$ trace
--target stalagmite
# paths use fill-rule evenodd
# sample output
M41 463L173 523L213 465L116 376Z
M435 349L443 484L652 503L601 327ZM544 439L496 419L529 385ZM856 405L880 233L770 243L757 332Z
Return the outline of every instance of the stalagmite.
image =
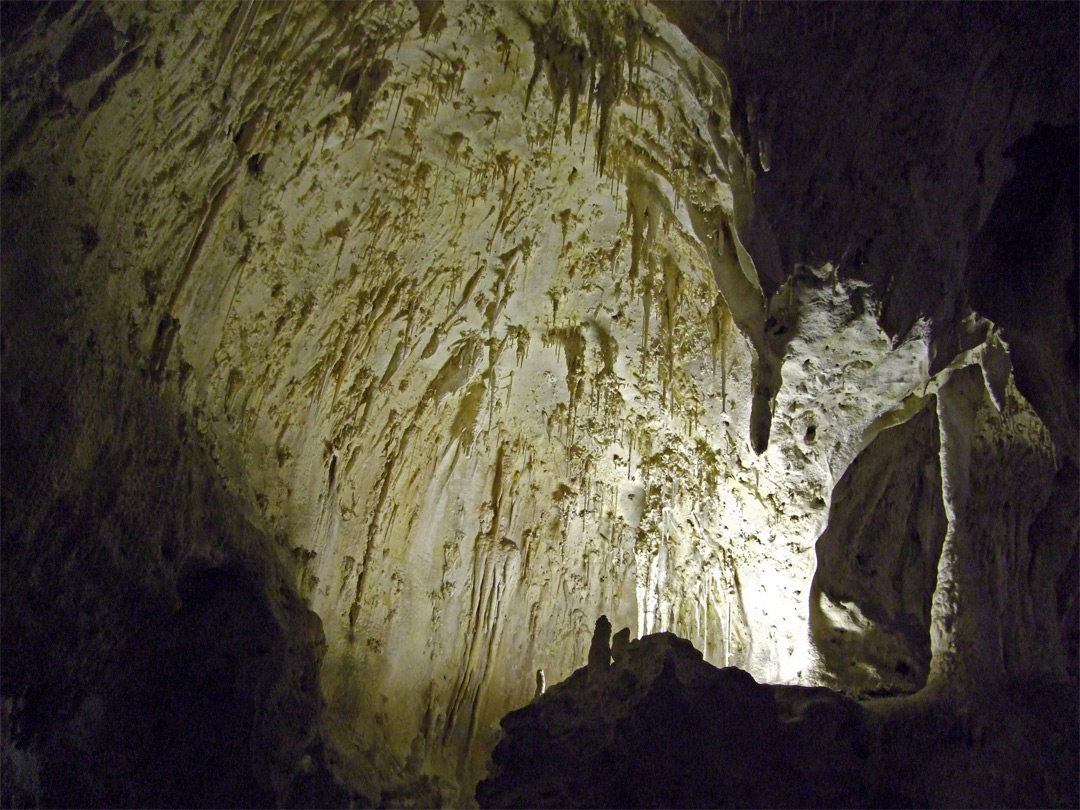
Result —
M617 663L623 659L625 655L627 646L630 640L630 630L627 626L616 632L612 638L611 654L613 662Z
M588 656L589 677L592 681L600 678L607 672L611 663L611 625L606 615L601 615L596 622L590 645Z

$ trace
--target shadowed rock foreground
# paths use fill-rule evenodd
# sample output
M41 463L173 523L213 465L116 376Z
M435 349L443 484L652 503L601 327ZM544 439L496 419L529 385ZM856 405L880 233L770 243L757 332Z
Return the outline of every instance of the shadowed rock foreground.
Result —
M812 807L1075 806L1077 798L1077 739L1075 701L1063 684L1014 684L965 709L928 696L860 703L824 687L766 686L736 667L719 669L707 663L691 643L667 632L632 641L610 668L585 667L502 721L504 735L494 750L490 775L477 786L476 799L482 807Z

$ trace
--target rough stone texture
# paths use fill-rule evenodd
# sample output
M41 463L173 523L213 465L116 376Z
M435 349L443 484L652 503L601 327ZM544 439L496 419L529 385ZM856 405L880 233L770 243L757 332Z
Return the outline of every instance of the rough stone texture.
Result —
M79 373L90 377L82 403L48 393L56 365L22 381L21 396L54 409L33 415L30 409L4 410L3 690L6 698L4 754L27 767L5 770L4 803L59 806L183 806L216 807L348 803L348 793L330 778L317 725L322 703L317 677L325 642L318 617L301 603L284 565L268 553L274 542L245 521L200 453L176 440L174 423L144 397L138 379L116 391L121 403L90 393L104 375L102 359L89 346ZM5 315L5 336L16 336L38 313L30 304L17 315ZM23 487L40 495L34 503L20 502L15 495ZM61 423L42 433L39 420Z
M234 605L246 635L189 641L212 661L230 645L243 684L227 691L254 759L247 783L220 789L285 803L298 784L341 799L322 762L352 789L386 803L469 801L504 713L533 695L538 668L556 683L586 660L591 619L602 612L637 636L670 629L694 641L709 662L737 664L760 680L835 686L857 694L931 688L963 703L1018 677L1077 675L1076 196L1064 171L1076 123L1075 5L1053 13L867 5L840 16L824 7L677 5L681 32L649 4L381 4L4 4L0 125L4 683L22 753L38 752L46 790L83 790L57 774L101 680L122 692L148 649L183 657L170 638L193 621L187 586L205 570L240 572L208 605ZM282 722L258 720L266 695L287 695ZM856 622L839 653L821 619ZM916 527L923 562L912 563L903 527ZM267 643L274 661L251 659Z
M1055 463L1049 432L1026 401L1019 400L1011 385L1001 408L996 407L978 369L968 366L951 378L938 397L944 503L949 524L943 546L932 610L931 642L932 660L931 675L955 683L977 685L1027 673L1064 671L1066 640L1033 609L1040 592L1051 583L1031 583L1028 576L1040 556L1049 555L1056 559L1055 572L1064 572L1066 548L1050 549L1030 530L1052 491Z
M1069 688L1065 683L1027 682L980 695L977 720L940 701L897 699L860 704L823 687L761 685L741 669L712 667L687 640L664 632L633 641L622 658L600 679L584 668L502 721L503 735L493 751L491 774L476 787L480 807L1037 807L1075 804L1079 780L1078 736Z
M840 262L842 273L873 283L888 333L903 334L919 317L932 316L938 369L947 363L959 338L955 331L970 305L999 324L1008 318L986 310L986 296L996 298L1055 354L1076 343L1076 296L1040 299L1046 319L1023 316L1038 290L1062 284L1072 275L1071 262L1050 259L1057 247L1075 251L1077 82L1076 8L1039 3L1022 6L876 3L845 9L830 3L674 3L660 4L697 45L717 58L731 77L734 90L732 120L756 173L754 216L745 236L767 291L776 290L796 263ZM978 241L1003 249L989 268L984 266ZM1076 447L1077 423L1058 440Z
M937 584L938 565L947 526L942 502L938 431L934 411L925 409L910 420L881 434L857 457L834 488L829 521L816 546L818 563L811 591L810 629L821 656L821 681L826 684L855 692L914 692L926 684L930 662L931 601Z

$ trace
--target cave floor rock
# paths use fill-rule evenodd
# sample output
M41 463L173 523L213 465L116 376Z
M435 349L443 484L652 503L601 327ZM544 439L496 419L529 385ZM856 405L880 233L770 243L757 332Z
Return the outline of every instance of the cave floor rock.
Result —
M707 663L689 641L661 632L632 642L608 670L597 673L584 667L502 721L503 736L493 752L489 776L477 785L476 798L481 807L923 807L946 806L1076 806L1077 742L1074 687L1047 683L1014 684L963 705L925 694L860 703L828 688L760 684L738 667L717 668Z

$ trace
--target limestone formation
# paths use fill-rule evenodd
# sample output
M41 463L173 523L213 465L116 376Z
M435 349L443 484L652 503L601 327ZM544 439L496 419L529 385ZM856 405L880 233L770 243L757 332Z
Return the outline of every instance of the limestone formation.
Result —
M713 668L688 641L664 632L633 641L602 683L594 685L584 668L549 689L543 698L505 716L489 774L477 787L476 798L481 807L849 807L1066 806L1075 800L1080 784L1075 704L1068 687L1026 682L982 694L977 720L953 707L883 701L861 704L823 687L764 685L737 668ZM1017 741L1011 750L998 744L1006 738Z
M630 638L630 632L629 628L624 628L614 634L612 639L611 654L612 660L617 662L624 657Z
M588 668L590 679L597 681L606 673L610 666L612 658L611 653L611 625L605 614L601 615L596 622L590 645L588 656Z
M760 682L830 686L854 696L971 705L1017 681L1076 682L1078 651L1077 113L1075 4L855 5L638 2L135 3L88 0L71 4L0 3L0 441L1 693L20 732L3 755L36 773L44 804L470 803L506 713L530 702L538 667L556 684L589 660L590 623L600 608L626 639L676 631L713 664L740 667ZM153 730L172 723L204 741L225 711L214 746L183 744ZM144 679L172 661L173 693ZM137 784L127 777L147 760L161 772Z

